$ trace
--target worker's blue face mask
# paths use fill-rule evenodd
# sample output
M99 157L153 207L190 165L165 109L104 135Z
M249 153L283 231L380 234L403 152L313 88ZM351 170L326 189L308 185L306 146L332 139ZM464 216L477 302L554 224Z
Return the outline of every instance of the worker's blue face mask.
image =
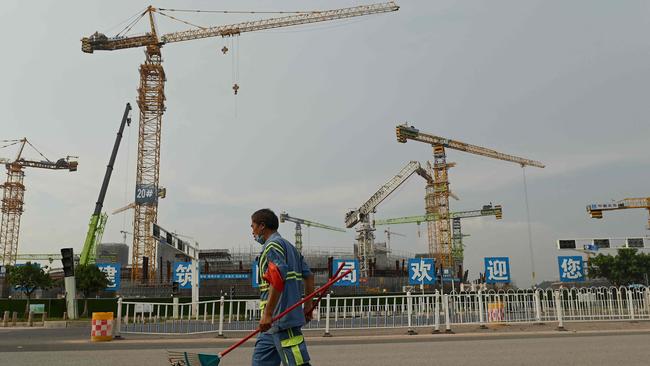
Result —
M255 239L258 243L263 244L265 243L265 240L262 234L260 234L256 236Z

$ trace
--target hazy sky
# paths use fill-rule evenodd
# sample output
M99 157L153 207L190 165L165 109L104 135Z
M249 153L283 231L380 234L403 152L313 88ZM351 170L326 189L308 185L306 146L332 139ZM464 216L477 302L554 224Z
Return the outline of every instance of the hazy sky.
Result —
M621 237L645 235L646 214L641 209L607 213L602 221L591 219L585 210L586 203L649 195L650 163L647 97L650 93L650 3L643 1L399 1L399 12L314 25L245 34L234 40L215 38L168 45L162 49L166 74L166 112L163 120L160 183L169 191L158 207L160 225L196 238L203 248L250 247L249 215L261 206L341 227L345 211L361 204L410 160L430 160L431 147L417 142L396 143L394 125L406 121L423 131L545 162L546 169L526 169L536 270L540 281L558 279L555 242L558 238ZM125 103L135 103L143 51L138 49L83 54L79 39L98 30L111 36L120 30L119 24L149 5L138 1L5 1L0 11L0 32L5 35L0 63L0 140L26 137L51 159L69 155L79 155L79 170L74 173L33 169L26 170L25 212L22 217L19 253L53 253L68 245L80 251ZM503 204L503 220L486 218L464 220L466 259L473 279L481 269L483 256L510 256L515 281L520 285L530 284L530 263L521 168L516 165L449 150L447 159L458 164L450 173L451 187L462 200L452 202L452 210L476 209L488 202ZM355 6L355 0L223 1L159 1L156 7L214 10L305 10ZM104 206L109 212L133 201L138 115L135 108L132 126L125 135ZM424 182L416 176L379 207L377 218L412 215L424 212ZM313 229L305 232L306 247L352 247L354 231L344 234ZM421 253L427 249L425 235L418 238L415 224L391 228L408 236L393 238L391 247ZM174 15L201 25L227 24L274 15ZM120 230L132 231L132 213L110 216L103 241L121 242ZM187 25L159 17L159 33L188 29ZM293 239L293 224L282 224L281 233ZM0 149L0 157L13 157L16 149ZM232 96L232 82L240 84L239 96ZM226 44L231 50L227 56L218 51ZM34 151L27 151L27 158L40 159ZM384 241L384 232L377 230L377 241Z

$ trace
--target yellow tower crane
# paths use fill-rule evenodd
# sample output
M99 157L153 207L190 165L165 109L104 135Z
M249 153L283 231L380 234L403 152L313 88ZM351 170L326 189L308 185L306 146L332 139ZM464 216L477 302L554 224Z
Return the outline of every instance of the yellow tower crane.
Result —
M502 153L491 149L433 135L421 132L416 128L405 124L396 126L397 142L406 143L409 139L429 144L433 147L434 162L433 167L434 183L431 190L427 190L427 207L431 201L432 212L427 211L427 215L436 215L436 220L432 223L435 235L435 241L429 240L435 243L435 248L430 248L430 254L436 258L443 268L453 268L452 247L452 231L449 208L449 188L448 171L450 164L446 162L446 148L462 151L495 159L517 163L523 167L530 166L542 168L546 166L540 162Z
M5 183L0 186L3 190L2 202L1 207L2 218L0 226L0 263L5 266L14 265L17 259L18 243L20 224L20 220L23 212L25 187L23 183L24 177L24 168L28 167L33 168L76 171L79 163L70 156L60 159L55 162L49 160L41 153L25 138L18 140L5 140L6 145L1 147L5 147L20 144L20 148L16 158L14 160L6 159L0 159L0 163L5 164L7 171L7 179ZM27 160L22 157L23 152L26 145L30 146L42 156L46 160L37 161Z
M82 51L86 53L102 50L110 51L115 50L145 47L145 61L140 67L140 84L138 90L138 104L140 111L138 154L136 178L136 198L135 203L132 258L132 280L142 279L143 263L148 262L148 279L155 279L156 267L156 243L152 235L152 225L157 223L160 155L162 114L166 110L164 88L166 78L162 63L161 48L166 44L212 37L223 37L239 35L243 33L322 22L396 11L400 8L392 0L391 2L322 11L305 12L292 15L227 25L206 27L159 35L155 25L154 13L175 19L150 5L130 26L144 17L148 18L151 31L143 35L109 37L96 31L92 36L82 38Z
M603 219L603 211L609 211L625 209L646 209L649 215L646 229L650 231L650 197L643 198L626 198L622 200L609 203L596 203L587 205L587 210L592 218Z

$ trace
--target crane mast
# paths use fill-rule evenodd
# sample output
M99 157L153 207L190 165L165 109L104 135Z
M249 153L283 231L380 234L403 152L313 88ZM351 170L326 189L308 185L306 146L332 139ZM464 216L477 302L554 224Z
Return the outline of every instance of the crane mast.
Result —
M295 243L296 249L300 252L302 252L302 225L309 227L314 227L329 230L341 232L346 232L346 230L339 228L300 218L292 217L286 212L282 212L279 219L281 223L288 222L295 223Z
M412 175L416 173L428 180L432 177L422 168L419 162L415 161L410 161L401 171L382 186L364 203L358 209L347 212L345 216L345 223L347 228L351 228L358 224L356 240L357 240L358 256L360 260L360 276L366 278L370 275L369 265L374 258L374 227L371 225L370 216L375 211L377 206L391 194Z
M452 225L449 210L449 185L448 170L452 165L446 162L446 148L452 149L500 160L516 163L523 167L529 166L544 168L544 164L538 161L527 159L512 155L506 154L487 148L421 132L416 128L405 123L396 127L397 142L404 143L410 140L431 144L433 151L434 163L432 169L434 177L434 183L427 186L426 202L427 214L434 214L438 219L433 221L433 225L429 224L429 236L435 237L435 248L430 248L430 254L435 257L444 268L450 268L454 267L452 255ZM430 238L430 245L433 240Z
M16 158L12 161L8 159L2 159L7 170L7 179L5 183L0 186L3 190L2 202L1 207L2 219L0 223L0 261L4 266L13 265L15 264L17 256L21 217L24 210L24 168L35 168L55 170L68 170L72 172L77 170L78 162L69 157L60 159L55 162L48 160L37 161L27 160L22 157L25 146L28 144L33 147L26 137L14 143L20 143L20 148Z
M162 117L165 110L165 95L164 91L166 76L162 64L161 48L164 44L219 36L223 37L237 35L242 33L314 23L396 11L400 8L393 2L307 13L220 26L195 29L165 34L159 38L153 14L160 11L150 5L140 16L147 16L152 30L144 35L121 37L109 37L97 32L81 40L81 48L83 53L92 53L97 50L115 50L145 47L145 62L140 65L140 79L137 102L140 110L139 123L138 154L136 173L136 195L133 226L132 270L131 275L132 280L154 280L156 271L156 242L152 235L153 225L157 223L158 211L158 200ZM140 193L146 196L139 198Z

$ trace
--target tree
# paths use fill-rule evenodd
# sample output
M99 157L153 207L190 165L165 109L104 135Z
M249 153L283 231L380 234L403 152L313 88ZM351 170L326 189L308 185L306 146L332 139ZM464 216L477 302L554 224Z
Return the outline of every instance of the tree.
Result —
M105 288L109 285L109 281L107 278L105 273L100 270L97 266L93 264L87 265L80 265L75 268L76 288L83 293L85 301L83 313L81 314L82 318L88 315L88 298L93 294Z
M636 283L643 283L647 284L648 276L650 276L650 254L638 253L636 249L628 248L619 249L616 256L598 254L600 255L590 259L588 267L588 273L590 278L602 278L606 279L616 286L624 286Z
M52 287L52 280L48 274L36 263L27 262L25 265L15 266L9 268L9 281L10 285L24 293L27 297L27 301L25 309L25 314L28 314L30 301L32 295L38 288L45 289Z

